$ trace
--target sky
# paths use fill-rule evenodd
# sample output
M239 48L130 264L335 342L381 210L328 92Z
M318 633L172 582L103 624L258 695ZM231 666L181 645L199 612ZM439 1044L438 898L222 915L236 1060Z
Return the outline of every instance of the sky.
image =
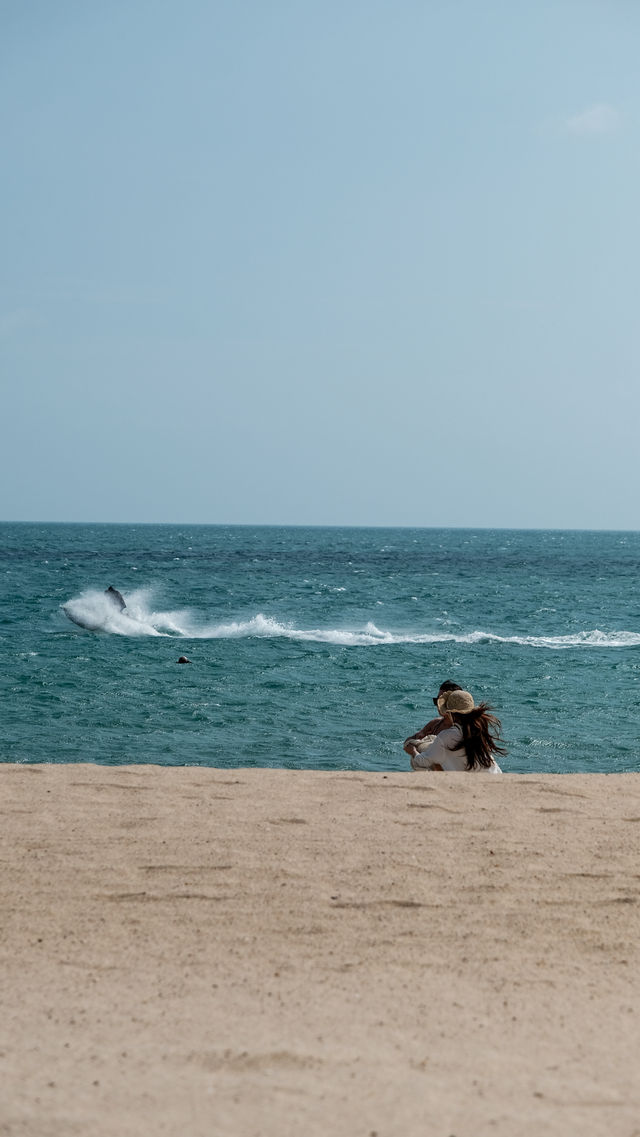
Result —
M0 0L1 247L0 266L0 516L2 520L640 529L637 440L640 411L640 5L634 0L112 0Z

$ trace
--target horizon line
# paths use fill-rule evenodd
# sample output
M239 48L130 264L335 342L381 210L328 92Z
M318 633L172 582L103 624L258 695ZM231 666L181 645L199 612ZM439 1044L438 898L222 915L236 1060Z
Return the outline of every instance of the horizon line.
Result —
M8 520L0 519L0 525L73 526L103 526L120 527L143 526L221 528L307 529L341 529L454 530L478 532L494 531L501 532L573 532L596 533L639 533L640 529L629 527L592 527L549 525L526 525L522 526L504 525L464 525L378 523L268 522L223 522L177 521L129 521Z

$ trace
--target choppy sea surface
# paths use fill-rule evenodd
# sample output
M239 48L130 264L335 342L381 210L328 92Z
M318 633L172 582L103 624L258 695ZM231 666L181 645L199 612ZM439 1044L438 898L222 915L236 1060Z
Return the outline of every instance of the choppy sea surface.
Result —
M516 772L608 772L640 769L640 601L638 597L639 533L611 532L134 525L23 524L0 524L1 761L183 764L395 771L409 766L401 742L433 716L432 697L442 679L450 678L496 706L509 750L503 769ZM121 613L103 592L111 584L123 594L127 607ZM179 655L188 655L191 665L178 665Z

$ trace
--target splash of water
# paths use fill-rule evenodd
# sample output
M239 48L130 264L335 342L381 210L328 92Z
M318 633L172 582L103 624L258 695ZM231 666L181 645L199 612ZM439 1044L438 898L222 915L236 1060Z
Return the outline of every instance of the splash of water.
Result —
M410 631L398 632L380 629L372 621L359 628L319 628L303 629L259 613L249 619L203 625L196 620L188 610L157 611L152 608L150 590L137 590L126 597L126 609L121 612L104 592L89 589L62 605L62 609L71 621L89 631L128 636L171 636L179 638L201 639L283 638L303 642L313 642L352 647L403 644L433 644L448 643L467 644L500 643L555 650L571 648L618 648L640 646L640 633L625 631L603 632L597 629L556 636L505 636L477 629L467 633Z
M126 608L121 611L104 591L88 589L61 605L63 611L72 622L89 631L128 636L151 636L168 635L185 636L190 634L180 621L184 614L179 612L155 612L150 606L150 591L146 589L137 590L126 597Z

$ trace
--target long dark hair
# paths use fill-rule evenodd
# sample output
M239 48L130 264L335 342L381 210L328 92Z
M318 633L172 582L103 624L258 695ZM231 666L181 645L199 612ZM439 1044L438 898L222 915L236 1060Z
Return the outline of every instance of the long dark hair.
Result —
M471 770L478 766L487 768L493 764L495 754L503 756L508 752L501 745L501 721L491 712L492 708L486 703L482 703L468 713L449 712L453 721L462 729L462 739L451 750L465 750L467 761L467 769Z

